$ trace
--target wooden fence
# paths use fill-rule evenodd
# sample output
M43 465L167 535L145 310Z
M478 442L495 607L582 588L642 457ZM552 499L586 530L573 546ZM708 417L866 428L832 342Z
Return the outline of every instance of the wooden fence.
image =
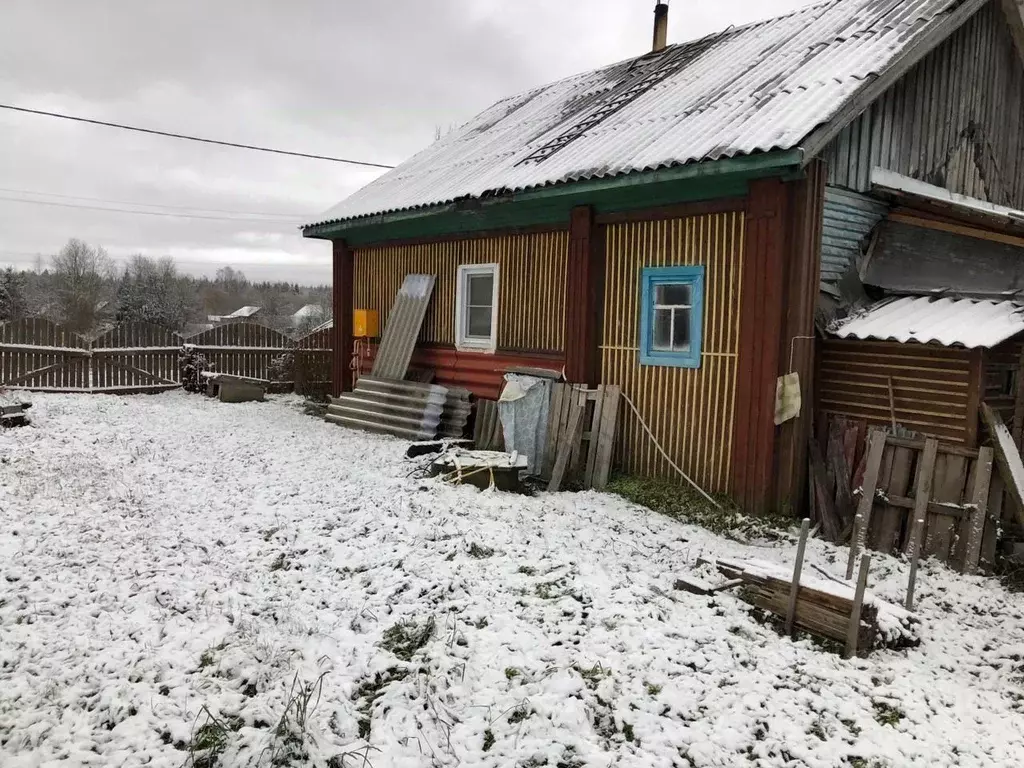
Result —
M812 518L821 525L824 536L842 543L861 533L855 530L855 514L865 487L873 485L873 500L861 540L868 548L890 554L914 552L914 509L917 504L927 510L920 539L920 557L933 557L957 569L971 570L978 564L989 569L995 561L998 530L1009 523L1001 518L1012 511L1004 504L1004 488L1001 478L993 471L990 484L991 456L981 462L984 475L979 483L979 451L940 441L934 459L926 460L925 438L887 434L877 467L871 466L867 425L863 421L834 417L825 424L811 448ZM980 550L967 557L972 524L980 524ZM984 500L976 499L980 487L985 489ZM981 521L974 512L981 508Z
M281 386L310 394L326 390L330 382L331 354L329 332L314 332L296 341L271 328L256 323L244 322L225 324L186 338L163 326L144 323L124 323L90 341L41 317L0 324L0 387L59 392L134 393L168 390L180 386L179 356L184 345L194 346L215 371L278 382Z

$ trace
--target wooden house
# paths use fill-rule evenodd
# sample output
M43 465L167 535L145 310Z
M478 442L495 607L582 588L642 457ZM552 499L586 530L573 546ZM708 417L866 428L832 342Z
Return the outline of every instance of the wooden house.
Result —
M653 50L638 57L504 99L320 216L303 234L333 242L335 390L349 389L353 309L378 310L382 326L403 276L420 271L438 277L413 362L434 369L437 382L467 387L480 397L494 398L509 365L561 368L571 382L619 384L668 455L706 490L729 494L750 511L799 506L806 500L806 452L816 405L839 412L839 400L871 406L882 390L855 391L888 360L903 405L901 370L913 364L951 382L948 394L935 394L944 436L969 438L972 404L985 386L1013 387L1001 374L1017 352L1002 342L981 356L966 345L851 339L816 340L816 317L823 328L882 296L860 277L879 224L914 220L934 237L985 230L987 243L1017 242L1016 221L992 222L1003 213L968 214L882 188L886 173L1006 207L1024 207L1023 22L1013 0L833 0L777 18L728 30L678 45L664 45L665 4L657 7ZM672 476L672 470L627 407L621 420L617 463L627 473ZM795 418L775 424L778 379L798 373L801 398ZM818 366L828 388L816 391Z

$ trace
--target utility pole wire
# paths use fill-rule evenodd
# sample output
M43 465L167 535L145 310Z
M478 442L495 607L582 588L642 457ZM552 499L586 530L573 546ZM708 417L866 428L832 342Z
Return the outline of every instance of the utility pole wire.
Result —
M217 216L213 216L172 212L168 211L150 211L134 210L42 200L38 200L0 195L0 201L68 208L139 215L192 219L198 219L281 225L297 228L300 226L298 220L294 222L254 218Z
M46 192L0 187L0 193L8 193L18 195L27 195L35 197L53 197L72 200L80 200L118 205L124 205L147 208L171 209L203 214L216 213L256 217L280 217L286 219L286 223L293 221L303 221L314 218L317 214L303 214L295 213L289 214L270 212L245 211L154 203L120 200Z
M24 113L50 117L153 135L192 141L215 145L311 159L322 160L361 166L385 169L392 169L394 166L370 162L313 154L296 152L238 143L209 139L183 134L132 126L59 113L4 104L0 104L0 108Z

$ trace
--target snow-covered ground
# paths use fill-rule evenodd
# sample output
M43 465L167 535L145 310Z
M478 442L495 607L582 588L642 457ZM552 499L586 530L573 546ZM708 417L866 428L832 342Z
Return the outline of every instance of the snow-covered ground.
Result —
M794 547L786 542L741 545L597 493L517 497L411 478L400 441L366 436L304 416L293 398L236 406L175 393L136 397L36 395L32 427L0 432L0 763L3 767L220 765L415 766L1011 766L1024 760L1024 600L982 577L959 577L926 562L918 581L924 643L917 649L846 662L805 639L794 643L759 623L735 596L699 597L671 589L701 554L789 563ZM894 559L876 558L871 588L894 602L903 597L907 568ZM807 561L840 576L846 554L813 540Z

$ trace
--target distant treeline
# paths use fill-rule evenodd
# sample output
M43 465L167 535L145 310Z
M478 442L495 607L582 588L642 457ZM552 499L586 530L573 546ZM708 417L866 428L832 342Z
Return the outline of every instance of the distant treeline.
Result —
M209 323L209 317L228 315L245 306L260 307L253 319L283 330L302 333L332 317L330 286L324 285L311 287L285 282L250 282L242 272L227 265L217 270L215 279L180 274L170 257L155 259L140 255L132 256L124 267L118 267L101 247L94 247L74 238L58 253L32 271L18 271L8 267L0 272L0 322L42 315L84 336L97 333L117 322L145 321L184 331ZM311 304L298 320L292 315Z

